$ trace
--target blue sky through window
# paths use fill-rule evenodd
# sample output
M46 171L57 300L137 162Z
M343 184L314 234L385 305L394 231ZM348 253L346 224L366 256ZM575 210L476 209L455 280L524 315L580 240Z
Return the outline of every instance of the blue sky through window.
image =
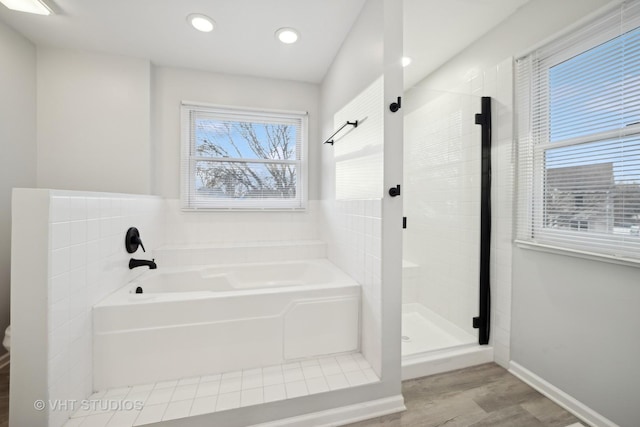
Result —
M219 120L208 118L198 118L195 125L196 135L196 152L200 155L210 157L226 157L255 159L296 160L296 126L292 125L285 126L278 123L255 123ZM263 148L263 154L252 148L249 141L254 140ZM280 143L274 146L270 144L275 138L279 138ZM285 139L288 141L286 154L282 143ZM208 143L218 148L215 149L206 149ZM276 135L277 132L284 132L280 135Z
M636 54L640 47L640 27L549 68L549 100L550 142L555 142L618 129L640 123L640 55ZM640 137L634 136L550 149L545 152L546 168L555 168L604 163L612 163L615 181L619 183L640 182Z
M208 115L196 116L194 122L195 149L194 156L204 158L195 162L195 189L202 196L220 199L262 199L269 198L282 199L295 198L297 193L297 165L290 162L298 160L297 148L299 125L285 120L258 118L254 121L248 120L236 120ZM268 162L256 162L260 160Z

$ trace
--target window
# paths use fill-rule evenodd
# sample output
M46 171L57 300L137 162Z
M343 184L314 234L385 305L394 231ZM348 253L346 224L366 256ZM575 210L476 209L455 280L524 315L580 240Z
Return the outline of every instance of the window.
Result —
M184 209L303 209L306 203L305 179L306 175L306 114L248 110L225 107L215 107L183 104L182 111L183 153L182 158L182 203Z
M640 260L640 238L637 232L640 218L640 1L629 1L603 17L538 49L516 61L516 82L518 174L517 240L612 257Z

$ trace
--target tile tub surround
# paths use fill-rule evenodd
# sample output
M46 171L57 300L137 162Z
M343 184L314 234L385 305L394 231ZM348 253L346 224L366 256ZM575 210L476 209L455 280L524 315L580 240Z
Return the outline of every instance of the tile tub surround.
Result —
M141 402L142 407L130 410L77 411L64 426L93 425L97 423L103 426L126 427L142 425L166 420L217 412L358 386L379 381L372 368L359 352L340 355L310 359L258 368L241 370L133 386L128 386L103 390L90 396L89 400L108 402L122 402L123 407L133 407L133 402ZM108 409L110 403L105 403L101 406Z
M140 273L144 269L129 270L125 267L130 257L122 248L123 234L129 226L139 227L147 252L133 254L137 258L151 259L160 247L168 251L158 251L159 258L176 248L195 246L203 257L219 254L236 244L216 234L220 228L242 230L242 246L254 247L239 258L248 260L253 256L270 260L283 256L325 256L329 251L327 245L318 240L319 202L310 202L307 212L286 212L280 217L261 212L245 213L241 220L231 221L234 213L217 213L228 219L217 226L196 226L192 230L202 242L209 240L215 243L204 244L191 241L172 241L165 239L174 231L168 231L171 201L151 196L36 189L19 189L14 192L13 210L14 229L13 252L22 254L14 257L13 283L30 283L12 290L12 322L14 326L14 355L25 355L16 357L11 367L15 378L30 377L29 383L17 380L12 393L22 397L12 399L12 417L26 425L62 426L70 411L46 411L35 413L31 402L39 398L62 399L85 399L94 389L91 378L93 368L91 358L92 343L90 314L92 305ZM339 240L340 246L348 251L357 250L343 260L334 250L334 258L347 262L350 276L361 279L368 313L361 320L365 325L362 338L375 371L380 369L378 316L371 314L379 312L380 266L380 200L341 202L339 226L332 234L344 234ZM257 219L264 214L282 225L277 232L263 235L251 232L259 229ZM190 213L188 221L199 223L211 222L213 213ZM43 343L42 351L33 351L33 342ZM283 239L298 239L295 244Z
M265 262L271 262L326 258L326 243L319 240L282 240L280 241L229 242L225 243L191 244L170 244L162 246L154 251L158 264L166 267L208 265Z
M91 309L94 304L141 273L143 269L128 270L128 260L132 257L150 259L154 249L162 244L162 199L150 196L36 189L15 189L13 196L12 294L12 329L13 333L11 374L14 379L11 392L12 415L18 425L38 425L61 426L69 416L71 411L51 411L36 415L32 405L35 399L65 400L86 398L93 391L92 376L92 346ZM126 229L135 225L140 231L147 253L128 254L123 245ZM39 342L42 348L34 348Z
M381 265L382 203L381 199L363 199L361 200L324 200L322 204L322 224L323 236L326 240L328 258L340 268L362 285L361 344L361 352L369 361L377 374L381 373L381 317L382 307L381 296L382 292Z

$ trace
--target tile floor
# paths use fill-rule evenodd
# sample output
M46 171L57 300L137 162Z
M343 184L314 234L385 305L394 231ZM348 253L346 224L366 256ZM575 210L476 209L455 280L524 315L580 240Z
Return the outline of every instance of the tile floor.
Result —
M157 383L112 389L95 393L90 398L93 411L79 410L70 418L64 427L132 427L167 420L249 406L375 382L380 380L362 354L354 353L266 367ZM112 410L115 406L124 406L123 410Z

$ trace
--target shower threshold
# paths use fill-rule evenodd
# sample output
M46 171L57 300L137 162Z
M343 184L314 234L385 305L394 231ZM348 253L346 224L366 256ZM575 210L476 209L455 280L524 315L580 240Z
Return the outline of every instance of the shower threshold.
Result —
M477 338L421 305L416 303L403 304L401 348L402 346L402 379L405 380L444 372L493 361L493 349L489 346L481 346L477 344Z

